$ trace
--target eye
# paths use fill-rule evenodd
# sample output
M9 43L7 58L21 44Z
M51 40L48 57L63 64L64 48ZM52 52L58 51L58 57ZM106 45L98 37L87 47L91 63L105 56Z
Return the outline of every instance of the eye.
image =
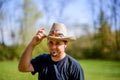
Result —
M60 42L56 42L56 45L62 45L64 43Z
M48 42L50 43L48 44L53 45L53 42L51 41Z
M57 42L56 45L60 45L60 42Z

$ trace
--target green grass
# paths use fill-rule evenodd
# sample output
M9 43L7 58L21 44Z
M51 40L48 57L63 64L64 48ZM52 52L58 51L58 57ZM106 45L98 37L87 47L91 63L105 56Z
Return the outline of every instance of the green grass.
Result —
M82 63L81 64L84 70L85 76L85 80L120 80L120 62L116 61L118 62L113 61L109 61L99 60L83 60L78 62Z
M85 78L85 80L120 80L120 61L110 61L94 60L81 60L79 61L84 70ZM33 76L32 77L31 73L23 73L19 72L17 68L18 64L18 62L16 61L12 62L8 61L6 62L0 62L0 80L37 80L37 75Z
M18 62L13 62L7 61L9 62L0 62L0 80L37 80L37 75L33 76L32 77L31 73L22 73L18 71Z

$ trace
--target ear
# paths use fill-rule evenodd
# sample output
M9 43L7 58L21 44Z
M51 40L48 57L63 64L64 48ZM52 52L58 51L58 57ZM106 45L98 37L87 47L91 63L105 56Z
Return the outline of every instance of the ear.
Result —
M65 42L65 49L67 47L68 43L69 42Z
M63 46L66 48L67 46L68 45Z

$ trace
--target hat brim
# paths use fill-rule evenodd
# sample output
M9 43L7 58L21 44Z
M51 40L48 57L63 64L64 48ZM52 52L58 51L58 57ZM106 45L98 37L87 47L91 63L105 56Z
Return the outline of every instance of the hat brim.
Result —
M76 39L73 37L59 37L51 36L47 36L48 38L53 40L57 40L70 41L74 41Z

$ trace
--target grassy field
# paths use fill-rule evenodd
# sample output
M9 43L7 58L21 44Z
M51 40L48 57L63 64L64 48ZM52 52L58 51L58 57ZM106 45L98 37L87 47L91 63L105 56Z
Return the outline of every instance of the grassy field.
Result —
M106 61L102 60L104 61L98 60L81 60L80 62L83 67L85 75L85 80L120 80L120 60L119 62L117 61L118 62L112 61Z
M118 62L113 61L109 61L95 60L81 60L79 61L84 70L85 76L85 80L120 80L120 60L119 62L117 61ZM19 72L17 68L18 64L18 62L16 61L12 62L8 61L6 62L0 62L0 80L37 80L37 75L33 76L32 77L31 73L23 73Z

